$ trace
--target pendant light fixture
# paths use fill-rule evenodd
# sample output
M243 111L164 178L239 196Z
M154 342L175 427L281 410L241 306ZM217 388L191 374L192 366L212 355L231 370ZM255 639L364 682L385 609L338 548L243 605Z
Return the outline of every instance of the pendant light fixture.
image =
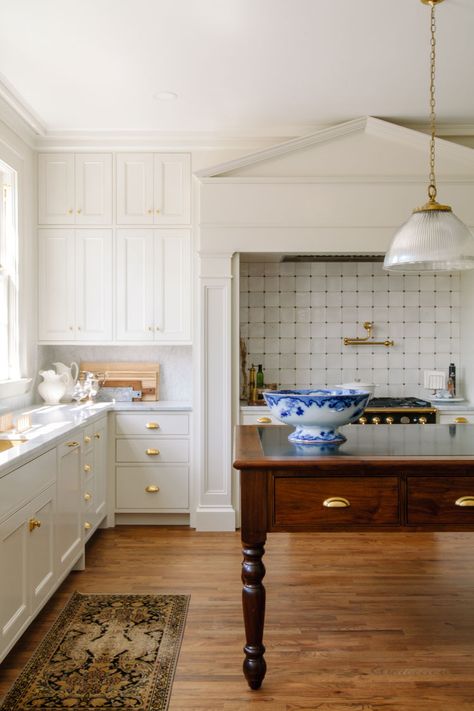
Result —
M384 268L389 271L410 272L459 271L474 268L474 238L467 226L454 215L450 206L439 204L436 199L437 193L435 170L435 135L436 131L435 96L436 38L435 6L444 0L420 0L431 7L430 84L430 111L431 137L430 141L428 201L424 206L414 209L412 215L399 229L394 236L385 257Z

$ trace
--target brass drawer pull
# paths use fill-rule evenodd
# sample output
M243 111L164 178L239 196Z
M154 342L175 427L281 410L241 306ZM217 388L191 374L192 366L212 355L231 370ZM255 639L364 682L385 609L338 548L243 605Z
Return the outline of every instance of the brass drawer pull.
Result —
M89 435L85 435L87 436L84 436L84 443L88 444L89 443L91 442L91 437Z
M92 528L92 524L90 522L86 521L84 523L84 529L87 531L91 529Z
M69 441L71 442L67 442L66 445L67 446L72 448L73 447L77 447L79 446L79 442L75 441Z
M145 489L146 492L149 493L156 493L160 490L158 486L152 485L148 485Z
M85 492L84 496L84 500L87 502L89 502L92 498L92 494L88 492Z
M330 497L323 502L324 507L333 508L331 507L340 508L350 507L350 503L349 500L343 497Z
M159 429L159 424L155 422L149 422L144 426L148 429Z
M83 468L84 470L84 472L88 473L92 471L92 466L89 464L85 464Z
M456 417L454 421L457 424L468 424L468 420L466 417L460 416L461 417Z
M36 528L42 527L41 526L41 521L35 518L33 518L29 520L29 531L31 532Z
M160 450L151 448L149 448L145 450L145 453L150 456L156 456L160 454Z
M267 424L272 422L271 418L269 417L261 417L257 418L257 420L258 423Z
M98 432L94 434L94 436L96 439L100 439L101 438L101 434Z
M456 506L463 507L474 507L474 496L464 496L459 498L458 498L455 503Z

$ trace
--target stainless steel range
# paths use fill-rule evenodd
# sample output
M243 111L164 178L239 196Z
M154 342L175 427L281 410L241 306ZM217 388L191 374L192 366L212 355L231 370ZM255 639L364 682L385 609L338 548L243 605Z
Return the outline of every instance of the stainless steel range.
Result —
M382 424L419 424L423 425L436 423L436 408L432 407L431 403L415 397L396 398L386 397L375 397L370 400L368 406L361 417L353 424L360 424L362 425L373 424L377 425Z

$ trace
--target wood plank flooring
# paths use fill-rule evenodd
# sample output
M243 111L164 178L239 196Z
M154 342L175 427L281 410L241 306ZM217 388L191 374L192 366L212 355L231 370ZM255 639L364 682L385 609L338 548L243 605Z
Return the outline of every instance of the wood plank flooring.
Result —
M6 692L74 589L84 592L137 592L190 593L191 603L169 711L295 711L312 709L320 711L474 711L474 534L270 534L267 544L266 563L267 613L265 641L268 672L261 691L250 692L241 673L243 638L240 595L240 541L238 533L197 533L191 530L156 527L123 526L98 532L87 548L87 570L71 574L0 667L0 696Z

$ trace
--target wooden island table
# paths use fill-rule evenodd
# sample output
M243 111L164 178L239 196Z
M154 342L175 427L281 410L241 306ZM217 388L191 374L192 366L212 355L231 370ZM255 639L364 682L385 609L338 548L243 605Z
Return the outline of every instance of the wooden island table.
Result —
M236 430L234 467L240 471L243 604L243 611L246 636L244 674L250 687L257 690L261 685L266 671L263 640L265 600L263 553L267 532L398 531L474 531L474 425L415 425L347 426L342 428L348 441L334 449L309 445L294 445L287 440L292 428L285 426L238 426Z

